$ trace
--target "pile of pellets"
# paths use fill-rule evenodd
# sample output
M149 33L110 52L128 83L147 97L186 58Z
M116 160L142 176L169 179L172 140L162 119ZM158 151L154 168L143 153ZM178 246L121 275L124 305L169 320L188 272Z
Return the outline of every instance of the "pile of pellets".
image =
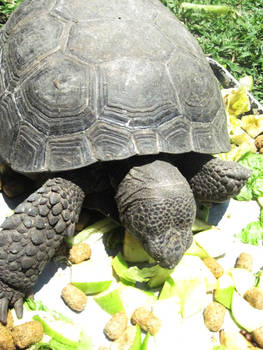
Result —
M122 311L115 314L109 319L104 328L104 333L108 340L112 341L111 349L129 349L133 344L136 334L136 325L139 325L142 330L147 333L149 332L151 335L155 335L161 327L161 321L148 309L142 306L134 310L130 320L125 312ZM61 296L65 303L73 310L77 312L81 312L85 309L87 301L87 295L82 291L70 283L64 287L62 291ZM69 252L69 261L73 264L78 264L91 258L91 247L86 243L79 243L72 247ZM108 349L101 346L101 350Z
M203 314L204 318L204 322L206 326L210 331L215 332L219 332L219 338L221 344L226 346L228 341L228 334L223 328L222 330L227 309L222 305L216 301L212 301L206 308ZM240 337L242 338L238 338L239 343L243 343L248 346L243 348L250 349L263 348L263 327L260 328L256 329L250 333L244 330L240 330ZM259 310L263 310L263 290L258 287L251 287L244 293L243 298L250 303L250 305ZM242 268L246 269L251 272L252 271L253 261L252 257L250 254L243 252L238 257L236 261L235 268ZM217 279L224 274L224 270L217 260L213 258L208 258L203 260L207 266ZM233 334L229 335L229 336L234 338Z
M31 321L15 326L11 312L8 312L7 323L5 326L0 323L0 349L5 350L26 349L42 340L43 336L43 328L40 322L36 321Z

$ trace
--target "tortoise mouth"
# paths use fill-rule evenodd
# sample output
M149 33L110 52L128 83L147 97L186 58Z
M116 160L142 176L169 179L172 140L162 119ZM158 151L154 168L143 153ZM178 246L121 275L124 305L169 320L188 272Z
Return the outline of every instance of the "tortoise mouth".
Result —
M169 232L166 232L165 238L161 244L159 240L154 241L152 238L149 242L144 242L144 247L148 254L153 257L158 264L162 267L170 270L174 268L179 262L192 241L192 232L182 232L178 233L173 230L169 230Z

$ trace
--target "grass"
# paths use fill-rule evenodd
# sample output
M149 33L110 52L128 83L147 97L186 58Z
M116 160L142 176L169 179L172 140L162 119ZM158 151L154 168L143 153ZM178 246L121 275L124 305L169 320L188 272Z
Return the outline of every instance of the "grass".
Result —
M261 102L263 102L263 0L187 0L193 4L227 5L232 7L233 11L220 15L213 15L200 11L185 10L181 6L182 0L161 0L164 4L172 10L176 15L188 28L198 40L205 53L215 59L224 66L238 79L246 75L251 75L254 80L254 87L252 91L253 95ZM0 25L6 21L9 15L22 0L0 0Z
M5 23L8 18L8 17L14 10L22 0L0 0L0 26Z
M232 11L221 15L209 14L202 11L185 10L181 6L182 0L162 0L188 28L196 38L206 54L215 59L229 70L238 79L246 75L252 75L254 82L253 95L261 102L263 102L263 4L262 0L190 0L188 1L195 4L222 5L226 5L231 6Z

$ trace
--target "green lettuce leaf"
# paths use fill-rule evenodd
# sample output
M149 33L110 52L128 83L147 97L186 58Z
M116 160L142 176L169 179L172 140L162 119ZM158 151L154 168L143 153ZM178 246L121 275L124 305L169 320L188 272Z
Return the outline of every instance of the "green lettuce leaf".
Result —
M253 172L251 176L248 180L246 184L241 190L240 194L235 198L238 200L247 200L255 199L259 198L263 196L263 159L262 155L257 153L248 152L239 159L238 163L245 167L250 168Z
M263 226L260 221L255 221L250 223L244 228L242 230L237 236L243 243L248 243L254 245L259 245L262 243L263 235Z
M135 285L137 281L138 282L145 283L149 282L149 287L155 287L158 285L162 284L171 272L173 270L168 270L163 268L158 265L156 265L149 267L140 268L136 266L129 267L120 252L112 261L112 266L116 274L119 276L120 280L131 285ZM158 279L158 281L152 285L150 281L154 280ZM161 275L163 276L160 280L159 277Z

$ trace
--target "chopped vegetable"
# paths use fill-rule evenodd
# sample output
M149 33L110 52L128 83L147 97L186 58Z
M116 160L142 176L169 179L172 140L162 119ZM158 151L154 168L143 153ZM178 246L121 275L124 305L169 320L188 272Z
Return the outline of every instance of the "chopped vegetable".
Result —
M175 287L173 292L175 296L179 297L180 301L180 314L184 320L185 319L188 318L201 311L202 311L207 303L207 298L206 289L203 278L196 278L194 279L176 281Z
M179 283L184 283L184 281L195 281L195 283L203 283L206 292L210 292L216 287L217 283L216 279L212 273L199 257L196 256L184 255L179 263L171 273L170 275L176 284Z
M248 224L247 225L247 226L242 229L241 232L236 235L241 241L241 242L246 243L253 245L260 245L262 244L263 234L263 227L260 221L255 221Z
M195 240L194 238L193 241L190 247L186 250L185 255L189 255L196 256L202 259L208 257L209 255Z
M136 332L132 346L128 349L130 350L141 350L141 328L140 326L136 324Z
M205 251L206 251L208 256L211 256L215 258L224 255L226 251L226 246L230 240L231 238L228 232L214 226L213 225L210 229L202 231L194 235L194 239L197 244Z
M204 311L204 321L207 328L211 331L216 332L220 330L221 329L224 322L225 315L226 311L226 309L224 306L217 302L213 301L208 305Z
M201 211L200 207L198 210L198 214L200 215L200 211L202 212L202 216L206 216L205 217L204 219L196 218L192 226L192 232L195 233L202 231L207 230L213 227L205 221L204 220L208 220L209 213L209 209L206 207L204 207Z
M237 117L246 112L250 111L251 108L249 98L247 94L247 86L245 85L240 84L240 86L236 88L226 89L221 90L226 107L226 109L227 113L231 116Z
M75 264L71 266L71 283L76 287L83 291L86 294L96 294L108 289L111 284L113 279L112 272L110 264L111 258L105 259L104 259L99 261L99 262L91 260L89 261L85 261L79 264Z
M263 196L263 186L262 188L263 180L263 159L262 155L256 153L248 152L240 158L238 162L242 165L246 167L251 169L253 172L252 176L249 178L246 184L243 188L240 193L236 198L236 199L241 200L245 200L256 199L259 197Z
M218 282L213 294L214 296L214 300L218 302L224 306L229 309L231 308L232 300L232 296L235 289L234 283L233 279L229 273L225 273L220 277L218 278L217 282Z
M138 241L126 230L125 232L123 246L123 256L125 260L125 261L130 262L154 262L154 261L144 249L139 241Z
M170 303L171 310L174 306L173 304L177 304L179 308L179 312L182 318L187 318L199 312L204 308L207 303L207 298L205 286L204 281L201 276L198 277L187 279L186 278L173 280L172 276L166 280L160 293L159 301L166 300Z
M142 290L138 288L120 283L119 286L119 291L123 305L127 315L130 317L135 309L141 306L146 306L144 307L150 308L154 305L156 301L156 297L153 292L149 291Z
M261 269L256 275L257 281L255 285L263 290L263 272Z
M235 287L234 286L230 286L228 287L215 289L214 294L214 300L216 301L228 309L231 309L232 299L233 293L235 289Z
M234 292L232 298L231 313L233 318L240 327L250 332L254 331L254 330L263 326L263 311L261 310L256 309L253 307L243 298L236 292Z
M228 349L223 345L216 345L211 349L214 350L230 350Z
M248 201L253 199L258 201L260 205L263 194L263 158L261 154L256 153L248 152L240 158L239 163L244 166L250 168L253 172L251 176L248 180L246 184L241 190L239 194L236 198L238 200L244 200ZM261 216L258 221L254 221L248 224L243 228L241 232L236 235L243 243L249 243L253 245L259 245L262 243L263 235L263 225L261 222Z
M225 5L210 5L196 4L192 3L182 2L180 7L186 10L203 11L210 14L220 15L235 11L229 6Z
M241 125L242 129L246 131L252 138L256 138L257 136L263 132L263 114L259 115L246 115L241 118Z
M147 350L148 343L150 338L150 333L148 332L145 337L141 345L140 350Z
M91 350L92 346L90 337L84 332L81 326L62 314L55 311L50 310L40 301L33 300L28 298L25 303L25 310L23 318L32 319L41 323L44 331L45 336L51 337L46 343L44 342L37 343L32 350L44 349L59 350Z
M247 290L255 285L255 278L254 274L246 269L242 268L232 268L228 270L229 275L232 277L234 284L235 288L242 297Z
M65 344L62 340L62 342L56 339L52 339L48 344L49 344L51 349L54 350L91 350L93 349L90 337L88 336L83 332L80 334L79 341L75 344L71 345L69 344Z
M164 283L165 279L169 276L172 270L165 269L159 266L160 265L156 265L149 267L141 268L141 269L136 266L129 267L120 252L112 261L112 266L115 272L119 277L121 281L134 285L138 282L149 282L149 287L156 287Z
M115 288L114 290L103 292L93 297L96 302L103 310L112 315L116 313L124 310L123 302L122 302L120 293L119 288Z
M98 221L91 225L87 227L82 231L73 237L64 239L69 246L72 246L76 244L81 243L87 240L91 235L95 234L99 236L102 236L106 233L108 233L121 225L107 217L99 221Z

